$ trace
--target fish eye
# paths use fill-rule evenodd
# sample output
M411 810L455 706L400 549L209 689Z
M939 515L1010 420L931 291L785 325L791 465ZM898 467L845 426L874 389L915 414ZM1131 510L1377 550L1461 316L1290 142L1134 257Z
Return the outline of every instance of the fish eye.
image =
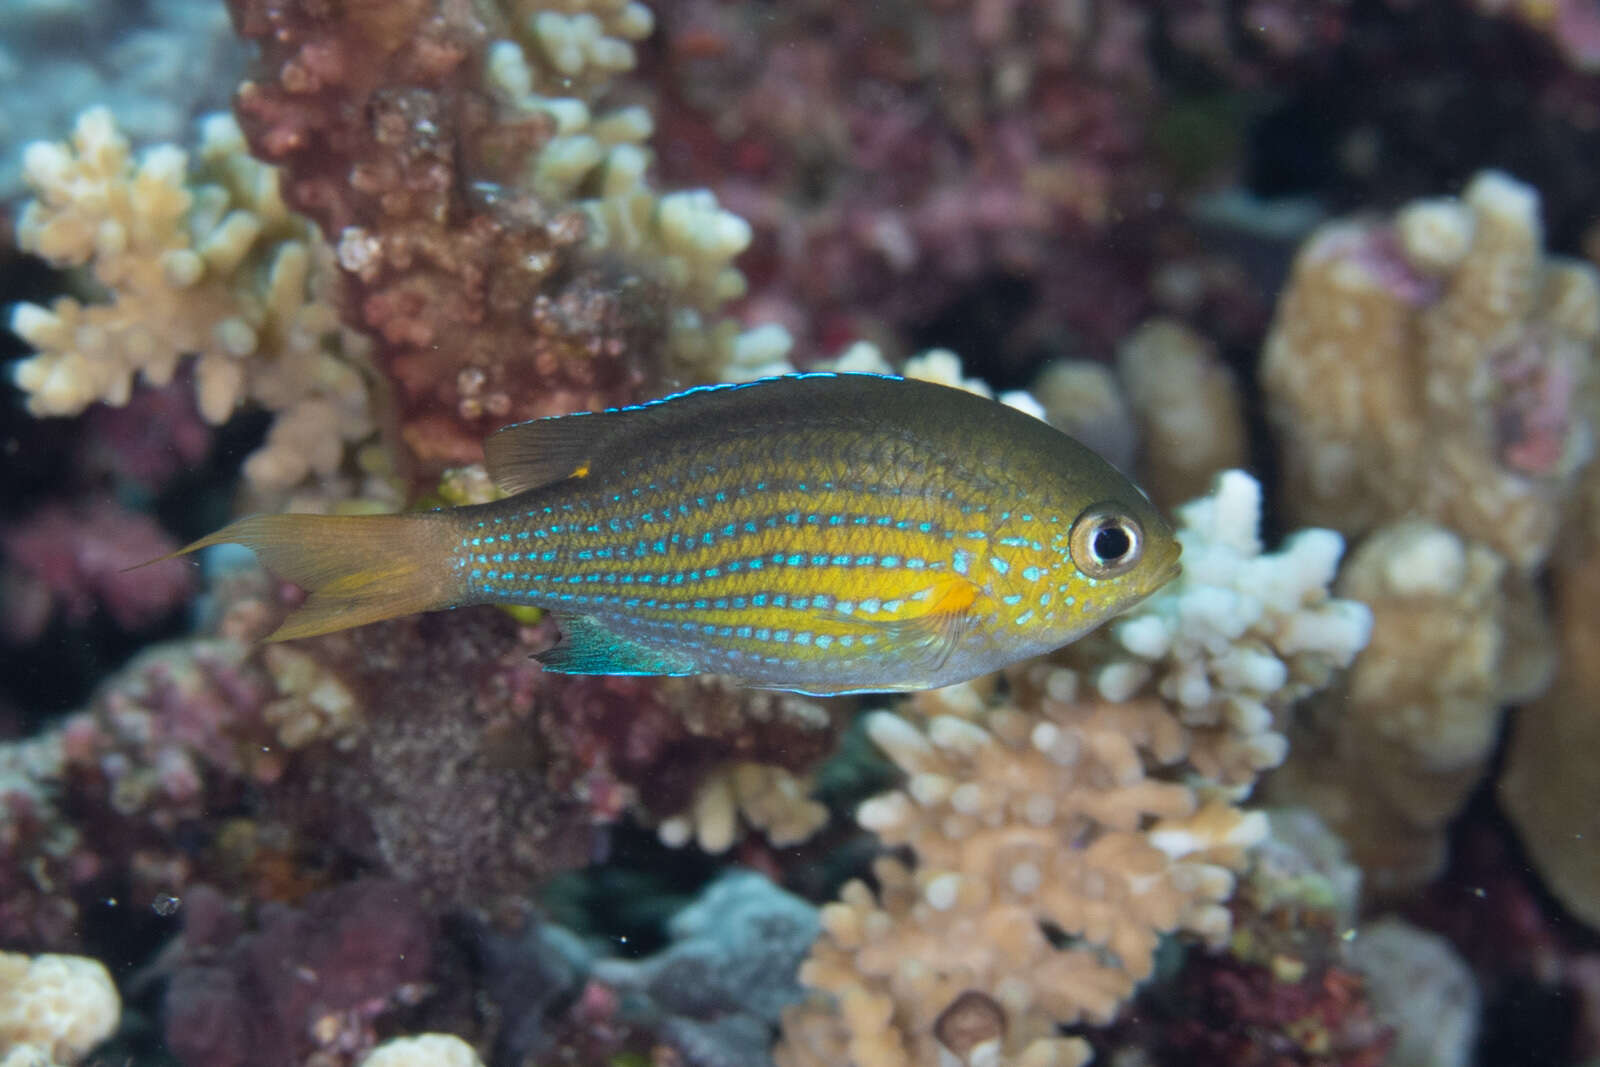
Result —
M1143 530L1136 520L1115 506L1100 504L1085 510L1075 521L1070 532L1069 547L1073 562L1080 572L1092 579L1114 578L1130 570L1143 558Z

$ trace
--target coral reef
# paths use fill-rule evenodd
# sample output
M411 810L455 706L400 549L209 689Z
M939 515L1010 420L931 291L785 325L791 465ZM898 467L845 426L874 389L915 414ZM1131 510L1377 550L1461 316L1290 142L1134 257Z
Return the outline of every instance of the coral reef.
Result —
M1593 268L1546 251L1593 245L1597 23L1578 0L1357 4L1002 0L752 3L715 0L228 0L29 0L0 6L0 199L32 196L0 230L0 284L22 343L6 430L5 627L0 715L0 945L42 955L0 954L0 1059L6 1067L166 1061L222 1067L538 1064L687 1067L1142 1065L1575 1064L1600 1056L1593 602L1600 585L1600 284ZM557 637L551 620L480 606L291 643L259 643L302 597L236 549L125 573L231 510L372 510L492 499L479 442L501 424L788 369L799 366L902 373L995 397L1089 441L1172 509L1249 461L1282 486L1265 516L1258 483L1237 471L1181 510L1184 577L1075 646L964 686L867 706L763 693L718 678L557 677L529 658ZM1311 227L1361 204L1391 205L1466 181L1464 194ZM188 603L193 631L151 648L138 645ZM254 49L233 117L195 118L226 99ZM51 700L39 678L78 687Z
M411 1037L394 1038L380 1045L359 1061L359 1067L484 1067L474 1048L455 1036L447 1034L425 1034Z
M1130 326L1144 298L1139 252L1089 261L1082 238L1113 231L1128 245L1158 199L1145 133L1158 90L1139 42L1147 17L1131 5L1110 5L1100 14L1041 3L859 6L821 1L769 12L747 5L688 3L663 6L658 81L665 87L659 141L667 180L685 184L713 183L720 198L753 223L753 307L793 331L806 358L832 355L850 339L883 327L903 337L943 315L959 315L962 299L1002 273L1034 289L1017 315L978 314L1000 327L995 360L1014 371L1035 336L1069 327L1108 341Z
M1329 598L1327 590L1342 544L1329 531L1303 531L1278 554L1264 555L1258 538L1259 486L1245 474L1230 471L1212 495L1179 510L1185 574L1094 641L1068 649L1062 666L1044 662L1013 672L1013 695L986 698L969 684L914 697L915 719L875 712L868 732L908 777L903 789L863 804L857 818L890 845L908 847L916 866L885 856L874 867L877 890L853 881L823 913L823 936L800 974L807 985L836 996L835 1016L817 1005L793 1010L785 1024L784 1064L816 1063L842 1030L848 1058L858 1065L938 1062L949 1053L965 1062L1082 1063L1088 1051L1079 1040L1058 1037L1058 1025L1107 1020L1150 973L1159 935L1183 929L1220 944L1230 933L1226 901L1247 848L1264 839L1266 818L1235 807L1233 791L1284 759L1283 718L1294 701L1321 687L1365 642L1370 621L1361 605Z
M1160 505L1174 507L1205 492L1218 472L1242 466L1248 457L1239 386L1207 340L1173 319L1156 319L1141 325L1119 344L1116 359L1117 371L1143 442L1138 468L1141 484Z
M1591 545L1557 569L1555 614L1562 666L1547 694L1518 711L1506 763L1498 784L1499 798L1545 882L1573 915L1600 930L1600 791L1592 757L1600 747L1600 716L1595 713L1600 692L1600 666L1593 653L1599 647L1594 605L1600 592L1600 558Z
M1168 1029L1154 1040L1159 1061L1207 1067L1376 1067L1389 1064L1389 1039L1367 1003L1362 976L1346 967L1330 966L1289 981L1267 968L1224 958L1191 959L1175 981L1177 1002Z
M1347 860L1343 845L1314 814L1303 808L1270 811L1271 834L1253 849L1229 905L1233 931L1223 951L1183 950L1181 961L1168 951L1165 979L1146 988L1112 1028L1096 1038L1097 1051L1105 1060L1204 1065L1263 1064L1362 1067L1386 1062L1393 1035L1377 1020L1363 976L1351 966L1346 949L1357 909L1360 871Z
M803 995L795 973L819 931L815 908L773 886L766 878L752 872L734 870L707 887L692 905L676 914L668 925L671 945L643 961L601 960L594 965L591 976L622 998L621 1017L651 1029L688 1062L704 1067L755 1067L767 1060L781 1012Z
M1375 619L1373 639L1345 677L1301 719L1293 746L1298 756L1268 786L1273 797L1314 805L1349 842L1375 891L1388 892L1422 883L1437 873L1444 862L1445 828L1481 777L1497 739L1502 707L1540 692L1549 681L1551 654L1540 602L1493 551L1432 523L1409 519L1382 528L1360 543L1338 580L1339 592L1371 606Z
M0 951L0 1059L9 1064L70 1064L78 1062L115 1030L121 1013L121 1001L106 968L96 960L73 956L44 954L33 958Z
M828 821L826 806L809 797L810 782L780 767L745 761L717 769L702 776L689 810L662 821L659 828L660 838L669 845L682 845L692 838L700 849L710 852L725 852L735 843L740 821L763 833L774 847L783 848L806 841Z

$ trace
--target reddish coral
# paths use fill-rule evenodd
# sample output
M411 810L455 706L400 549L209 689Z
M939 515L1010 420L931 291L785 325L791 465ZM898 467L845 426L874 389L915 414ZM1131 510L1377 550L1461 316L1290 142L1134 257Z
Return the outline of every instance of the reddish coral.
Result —
M319 4L296 0L229 0L239 33L262 44L263 77L242 86L235 108L255 154L284 168L286 200L318 222L339 253L346 319L376 340L375 362L393 383L395 418L419 486L435 482L441 468L481 459L480 438L508 421L609 405L638 397L667 329L657 286L618 267L578 262L585 220L569 207L546 204L515 185L532 152L553 133L546 116L500 116L483 88L483 51L492 37L505 35L491 6L456 0Z
M271 903L261 908L251 934L218 892L199 886L188 895L179 967L171 978L166 998L165 1040L177 1059L191 1067L255 1067L312 1061L332 1067L356 1062L376 1043L378 1025L386 1012L420 1002L426 992L437 931L410 888L395 882L363 880L310 896L299 910Z
M1372 1017L1359 974L1338 966L1329 967L1292 982L1274 976L1269 969L1227 958L1191 957L1177 983L1181 1007L1162 1029L1154 1062L1211 1067L1382 1067L1392 1039Z
M136 630L161 619L193 594L190 570L176 560L129 571L139 564L169 553L179 547L151 517L126 510L110 499L96 498L77 506L50 504L0 534L7 561L5 576L9 605L3 629L11 640L25 642L37 638L58 610L72 623L82 623L100 608L123 630Z

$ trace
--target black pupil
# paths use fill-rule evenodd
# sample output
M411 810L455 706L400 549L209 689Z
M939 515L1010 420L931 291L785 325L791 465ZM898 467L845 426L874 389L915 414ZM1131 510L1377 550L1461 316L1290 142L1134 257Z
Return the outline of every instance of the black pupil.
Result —
M1132 548L1132 538L1125 528L1120 525L1110 525L1096 531L1093 536L1092 547L1097 559L1105 563L1116 563L1123 559Z

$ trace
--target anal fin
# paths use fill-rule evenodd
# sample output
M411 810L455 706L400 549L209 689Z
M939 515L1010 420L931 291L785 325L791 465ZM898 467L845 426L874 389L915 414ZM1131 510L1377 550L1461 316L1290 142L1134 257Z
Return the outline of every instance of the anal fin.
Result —
M562 641L555 646L534 656L546 669L554 673L590 675L688 675L701 673L694 661L681 652L658 648L615 633L593 616L558 613L557 618L563 632Z

